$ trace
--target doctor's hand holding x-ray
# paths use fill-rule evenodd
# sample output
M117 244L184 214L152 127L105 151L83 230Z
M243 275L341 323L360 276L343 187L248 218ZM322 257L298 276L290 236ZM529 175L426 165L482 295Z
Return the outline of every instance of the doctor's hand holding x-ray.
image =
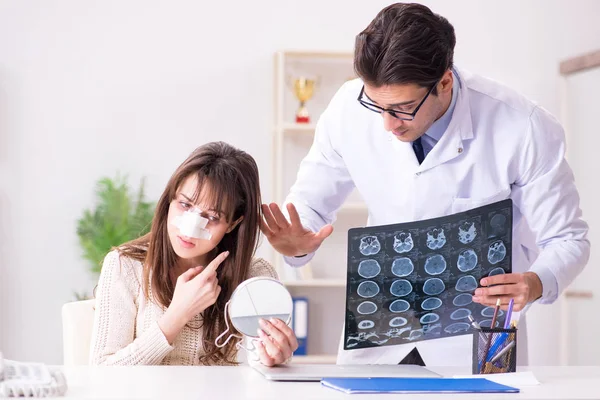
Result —
M514 299L514 311L520 311L529 303L539 299L542 295L542 284L539 277L534 272L526 272L524 273L517 273L497 275L491 277L483 278L480 283L484 287L476 289L473 301L488 306L495 306L497 299L501 300L502 309L506 310L510 300Z
M510 298L514 298L516 311L533 302L551 304L583 269L589 257L588 226L583 220L572 172L566 160L564 131L556 119L545 110L515 91L498 83L456 67L453 58L456 41L453 25L423 5L397 3L384 8L355 40L354 69L359 78L343 84L318 120L311 149L302 162L282 211L277 204L263 205L264 219L261 228L271 244L291 266L302 266L308 262L333 229L336 213L353 190L357 190L367 205L369 215L367 226L375 226L423 220L457 213L510 198L513 203L512 274L482 277L472 300L487 305L494 305L498 297L505 308ZM340 349L337 363L399 363L416 347L426 364L454 366L471 363L470 338L466 335L393 346L353 350ZM519 357L526 355L525 320L519 323Z

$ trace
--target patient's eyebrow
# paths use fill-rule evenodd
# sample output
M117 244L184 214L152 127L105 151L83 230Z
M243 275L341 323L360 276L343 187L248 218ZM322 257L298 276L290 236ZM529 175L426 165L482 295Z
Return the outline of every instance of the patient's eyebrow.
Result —
M184 194L183 193L179 193L179 195L183 197L188 201L191 203L193 203L193 200Z
M192 203L194 203L194 201L183 193L179 193L179 195L180 195L186 199L190 204L191 202L194 206L198 206L195 204ZM224 215L223 211L212 208L203 211L211 211L216 213L220 215Z

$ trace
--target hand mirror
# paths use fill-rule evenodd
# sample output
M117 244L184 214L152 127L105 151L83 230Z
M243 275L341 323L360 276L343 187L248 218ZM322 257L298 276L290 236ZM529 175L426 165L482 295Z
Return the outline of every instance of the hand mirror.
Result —
M244 281L235 289L225 309L226 318L229 317L234 328L240 333L250 338L258 338L259 320L264 319L277 318L288 324L290 323L293 306L292 298L289 292L281 282L275 279L268 277L256 277ZM222 344L218 343L219 339L228 332L226 331L217 338L217 346L222 347L229 341L232 336L240 338L238 335L230 334L230 337Z

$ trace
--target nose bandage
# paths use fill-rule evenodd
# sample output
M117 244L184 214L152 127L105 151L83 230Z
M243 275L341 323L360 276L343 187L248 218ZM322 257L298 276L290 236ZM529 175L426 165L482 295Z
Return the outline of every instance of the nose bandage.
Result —
M177 216L172 220L172 224L178 228L181 234L185 236L199 239L210 240L212 236L209 230L205 229L208 222L208 219L201 216L199 212L196 209L191 211L185 211L182 216Z

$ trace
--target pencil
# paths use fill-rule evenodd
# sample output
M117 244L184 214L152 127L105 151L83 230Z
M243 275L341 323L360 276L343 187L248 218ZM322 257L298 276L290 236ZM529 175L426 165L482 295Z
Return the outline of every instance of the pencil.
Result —
M495 326L497 318L501 303L501 299L497 299L496 305L494 310L493 319L492 317L491 327L492 329L496 327Z
M480 369L480 373L482 373L483 369L488 357L490 349L493 336L493 332L489 332L489 336L488 341L484 355L482 366ZM501 300L498 297L496 304L490 328L494 330L499 309L501 304Z

